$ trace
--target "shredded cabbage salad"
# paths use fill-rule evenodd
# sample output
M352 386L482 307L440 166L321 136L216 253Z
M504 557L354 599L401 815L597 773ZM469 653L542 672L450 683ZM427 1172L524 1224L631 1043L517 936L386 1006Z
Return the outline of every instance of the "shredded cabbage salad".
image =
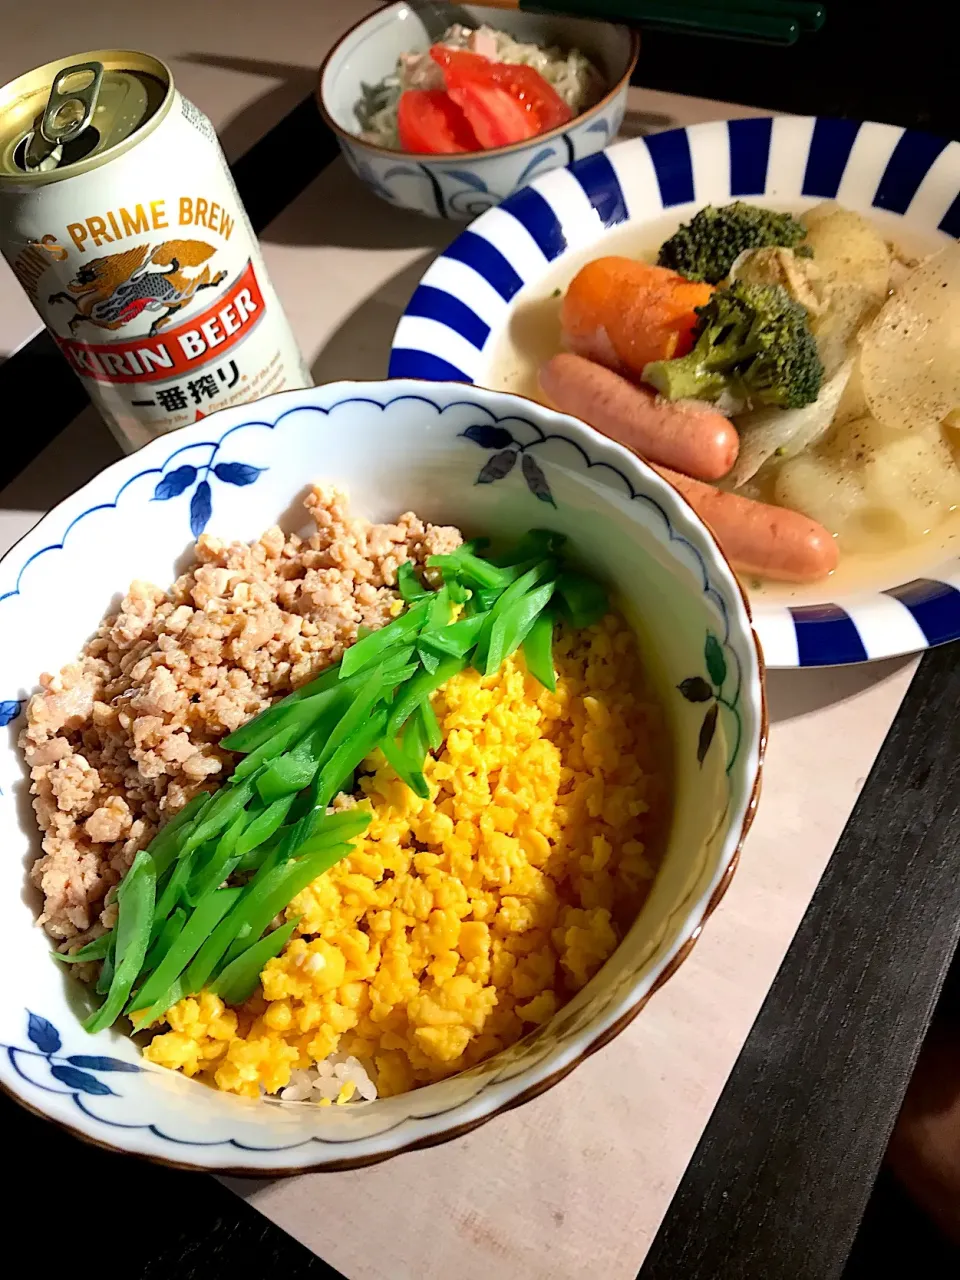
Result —
M465 49L501 63L530 65L552 86L575 114L580 114L599 100L605 87L602 75L581 51L574 49L565 52L555 46L544 48L534 43L521 42L504 32L485 25L475 29L455 23L443 35L439 43L455 49ZM397 109L401 94L408 89L443 89L443 72L425 51L400 55L395 71L374 85L362 85L362 96L355 108L361 138L372 144L401 151L397 127Z

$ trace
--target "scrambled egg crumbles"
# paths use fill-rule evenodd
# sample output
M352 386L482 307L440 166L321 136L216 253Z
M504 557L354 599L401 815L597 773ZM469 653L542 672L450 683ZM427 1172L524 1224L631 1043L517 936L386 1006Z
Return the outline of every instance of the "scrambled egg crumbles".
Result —
M546 1020L599 970L636 914L656 873L657 833L665 818L669 749L662 714L644 679L633 634L622 619L613 615L586 631L559 630L554 649L558 689L552 694L527 673L518 653L490 677L465 669L433 696L445 742L436 759L427 756L428 801L410 791L376 752L359 789L374 818L352 853L291 902L286 917L300 917L296 934L262 974L262 991L236 1011L208 992L182 1001L166 1015L171 1030L155 1037L145 1051L147 1059L252 1098L284 1089L293 1070L312 1067L335 1052L353 1055L369 1068L383 1097L441 1079L491 1056Z

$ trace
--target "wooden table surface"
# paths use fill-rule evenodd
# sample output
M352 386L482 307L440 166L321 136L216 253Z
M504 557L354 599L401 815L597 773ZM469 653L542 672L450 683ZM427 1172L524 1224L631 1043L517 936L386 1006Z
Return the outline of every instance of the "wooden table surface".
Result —
M348 1277L527 1277L634 1276L649 1252L645 1276L781 1277L834 1275L846 1255L956 935L956 784L958 679L953 651L927 656L866 792L863 787L916 668L914 659L846 669L771 673L771 737L762 804L732 887L687 962L621 1037L543 1097L456 1142L369 1170L267 1183L229 1182L230 1189ZM282 0L266 9L241 0L224 11L171 0L164 18L108 0L82 16L64 7L55 26L43 29L18 16L0 50L0 77L77 47L139 45L169 57L180 85L220 128L274 280L316 378L383 376L392 327L425 266L457 228L394 212L357 186L306 98L325 48L366 6L351 0L310 7ZM78 389L33 334L36 319L8 274L0 274L0 351L20 352L0 366L0 395L33 379L46 390L37 433L18 433L0 462L0 552L46 510L116 455L111 439L90 408L76 415ZM712 100L722 95L791 110L816 110L838 86L816 73L817 46L763 56L775 66L762 78L742 47L650 35L639 76L659 87L633 90L627 128L636 131L760 110ZM247 1260L262 1246L289 1276L308 1264L279 1239L266 1241L204 1177L142 1172L128 1161L89 1155L120 1179L175 1198L169 1179L217 1217L216 1230L178 1231L172 1257L215 1276L242 1239ZM75 1160L75 1144L20 1116L12 1124L20 1142ZM883 101L849 81L843 110L884 119ZM928 107L893 116L904 124L939 111L939 82L929 77ZM869 1107L859 1080L877 1063ZM824 66L840 56L823 38ZM830 1208L830 1232L812 1230ZM28 464L44 438L55 442Z

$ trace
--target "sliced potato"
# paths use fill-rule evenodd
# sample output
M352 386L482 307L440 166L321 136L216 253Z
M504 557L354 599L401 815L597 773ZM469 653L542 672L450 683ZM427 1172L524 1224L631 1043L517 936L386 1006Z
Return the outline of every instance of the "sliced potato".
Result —
M774 489L776 501L814 518L838 535L844 551L886 551L922 537L960 503L960 473L944 433L939 426L925 432L892 432L870 417L860 417L835 427L818 447L783 464L777 476Z
M862 336L860 364L864 393L872 415L892 430L928 431L960 409L960 245L952 244L928 259L905 280Z
M825 202L807 211L801 219L809 230L804 245L812 250L826 304L819 314L811 314L810 322L828 378L845 362L851 344L859 329L882 305L888 294L893 260L889 246L870 222L855 212Z

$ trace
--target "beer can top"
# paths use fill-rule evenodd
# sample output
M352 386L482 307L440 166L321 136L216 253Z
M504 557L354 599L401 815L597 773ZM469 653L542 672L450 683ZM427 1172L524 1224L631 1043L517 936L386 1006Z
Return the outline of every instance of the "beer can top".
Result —
M57 60L29 72L0 88L0 189L9 184L18 188L60 181L105 164L138 144L166 116L173 94L172 75L163 62L147 54L120 50L97 50Z

